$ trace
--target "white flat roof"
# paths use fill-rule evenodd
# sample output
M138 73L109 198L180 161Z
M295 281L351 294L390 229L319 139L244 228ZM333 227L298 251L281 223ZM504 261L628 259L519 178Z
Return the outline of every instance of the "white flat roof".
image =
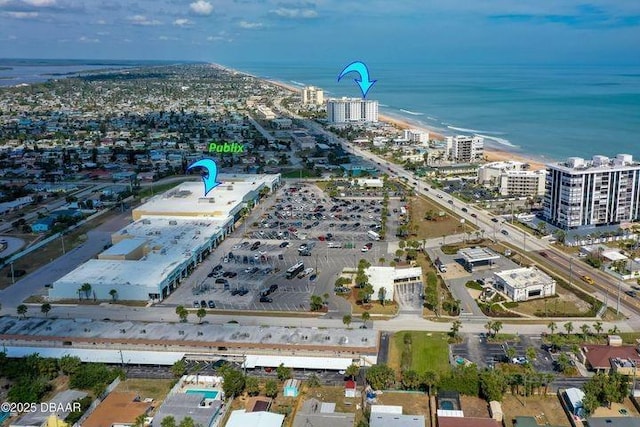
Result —
M403 406L391 405L371 405L370 412L372 414L377 413L398 414L402 414L403 410Z
M458 252L465 260L468 263L480 262L498 259L500 258L500 255L491 250L487 248L481 247L477 247L475 248L468 248L460 249Z
M92 259L81 265L58 280L54 282L52 296L56 296L55 288L59 286L74 286L74 292L78 285L87 282L93 285L114 285L141 286L156 290L161 283L182 263L192 257L192 251L197 250L221 232L221 222L206 218L194 219L163 217L153 217L136 221L113 235L115 236L134 240L130 243L123 240L122 246L127 249L138 245L141 240L146 240L148 253L139 260L114 260ZM114 249L118 253L122 252L120 243L106 250Z
M231 412L231 415L228 420L225 427L281 427L284 421L285 416L281 414L277 414L265 411L253 412L245 412L245 410L236 410Z
M298 369L316 369L339 370L346 370L353 362L353 358L321 357L306 357L267 355L246 355L246 367L250 369L257 367L278 367L282 362L287 367ZM368 355L367 360L372 359Z
M99 255L118 256L126 255L128 254L147 242L147 239L137 238L130 239L124 239L109 248Z
M527 267L523 268L502 271L493 273L514 289L522 289L534 285L553 283L554 281L550 276L534 267Z
M22 358L32 354L37 353L42 357L49 358L60 358L66 355L79 357L84 362L115 364L121 364L124 360L124 363L131 364L163 365L168 366L183 358L185 354L184 352L172 352L125 350L87 349L61 348L39 347L24 347L6 346L7 356L13 358Z

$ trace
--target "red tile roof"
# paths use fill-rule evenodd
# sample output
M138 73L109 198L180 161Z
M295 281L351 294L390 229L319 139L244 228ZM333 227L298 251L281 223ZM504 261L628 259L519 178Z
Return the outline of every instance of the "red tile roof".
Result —
M490 418L452 417L438 417L438 427L502 427L502 424L495 420Z
M587 362L593 369L607 369L611 368L610 358L617 358L628 359L640 362L640 356L635 346L619 346L597 345L586 345L582 347L586 357Z
M355 389L357 387L355 382L351 380L349 380L345 382L345 388L348 389Z

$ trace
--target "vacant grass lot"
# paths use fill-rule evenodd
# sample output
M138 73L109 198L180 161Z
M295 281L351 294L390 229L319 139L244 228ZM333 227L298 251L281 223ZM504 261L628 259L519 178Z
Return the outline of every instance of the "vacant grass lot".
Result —
M459 233L463 232L462 226L457 218L452 215L448 210L422 197L412 197L410 200L410 214L411 214L409 231L412 235L408 238L418 240L430 238L435 238ZM433 211L437 216L439 212L445 212L445 216L441 219L432 221L424 219L425 212ZM414 232L416 224L418 227L417 232ZM466 231L470 229L467 224Z
M136 392L142 399L149 398L154 398L154 407L159 407L161 402L162 402L175 383L175 380L169 379L128 379L123 381L117 386L116 391L123 392Z
M449 356L448 337L446 333L434 333L414 331L410 332L412 339L412 369L420 373L429 370L435 371L441 374L448 372L450 368L449 361ZM391 340L391 345L389 355L389 366L400 372L400 363L402 352L405 346L404 341L405 330L394 334Z
M539 425L570 426L569 421L556 395L545 396L531 396L527 397L505 394L502 404L502 408L504 415L505 426L510 427L514 426L513 421L516 416L526 416L535 417Z

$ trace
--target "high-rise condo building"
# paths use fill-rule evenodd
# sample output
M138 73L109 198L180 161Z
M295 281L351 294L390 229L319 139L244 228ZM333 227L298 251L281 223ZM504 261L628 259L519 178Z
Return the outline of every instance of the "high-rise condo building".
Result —
M378 122L378 101L355 98L348 98L344 97L337 99L329 99L327 102L327 119L329 123L369 122Z
M624 222L637 220L640 216L640 163L634 162L632 156L627 154L619 154L613 159L598 155L593 157L591 161L576 157L569 158L563 163L548 164L545 188L544 215L549 222L564 229L586 228L596 226L618 224Z
M453 161L460 163L471 163L483 159L483 138L479 136L474 136L456 135L458 136L447 137L446 140L448 152Z
M307 106L312 105L319 106L324 104L324 97L323 90L319 88L312 86L305 86L302 91L302 103Z

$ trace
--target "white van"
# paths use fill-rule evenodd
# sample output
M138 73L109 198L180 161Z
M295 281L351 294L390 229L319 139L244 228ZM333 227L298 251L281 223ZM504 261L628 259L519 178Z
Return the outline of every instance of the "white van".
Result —
M376 232L372 230L370 230L367 232L367 236L371 239L377 241L381 240L380 239L380 235Z

